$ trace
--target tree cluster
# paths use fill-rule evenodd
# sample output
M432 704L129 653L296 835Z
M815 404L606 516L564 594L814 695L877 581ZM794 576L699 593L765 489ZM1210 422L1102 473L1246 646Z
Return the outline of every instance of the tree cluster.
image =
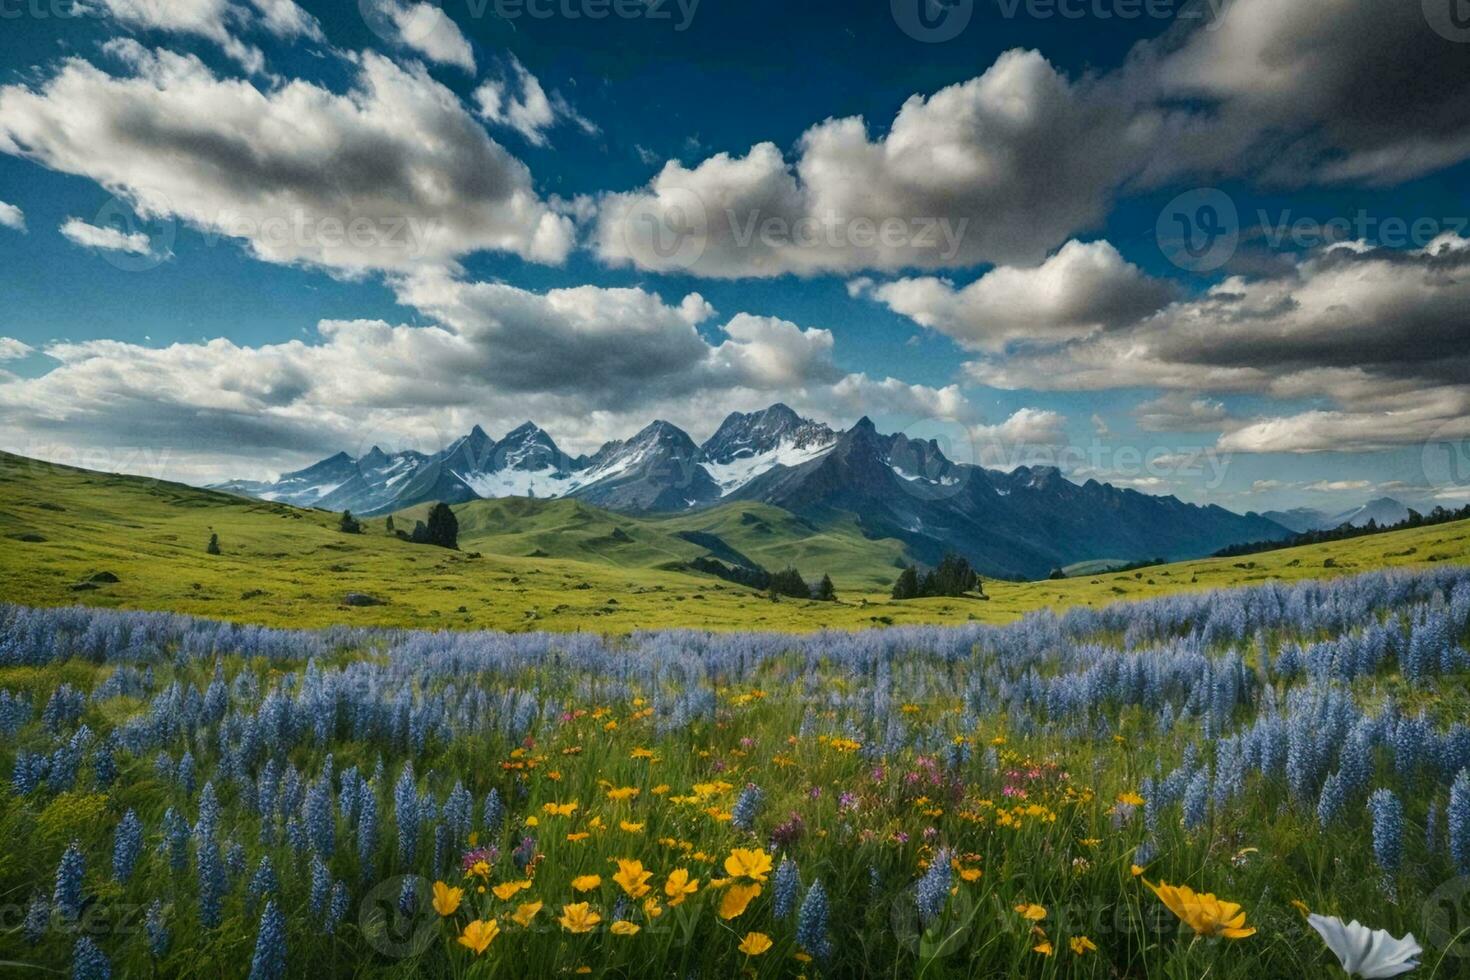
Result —
M938 566L921 574L919 568L913 565L906 567L900 575L892 590L892 599L903 600L925 597L958 597L973 593L984 594L979 577L966 558L951 554L945 556Z

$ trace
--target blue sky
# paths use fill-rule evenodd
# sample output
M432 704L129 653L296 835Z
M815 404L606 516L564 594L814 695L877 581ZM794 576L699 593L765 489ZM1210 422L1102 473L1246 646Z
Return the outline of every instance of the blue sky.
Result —
M1446 463L1470 435L1464 186L1470 173L1470 42L1411 4L1380 2L1162 4L1130 20L1131 0L1057 4L998 0L923 9L942 41L913 37L911 6L703 1L590 20L598 0L556 0L535 17L510 0L334 3L280 0L92 0L78 17L68 0L16 0L0 35L0 199L17 215L0 226L0 409L7 450L199 480L286 470L338 448L442 443L477 421L497 435L532 416L574 451L664 416L704 438L726 412L780 400L839 424L869 413L885 428L939 436L956 456L1000 465L1058 459L1071 473L1247 511L1302 505L1338 510L1386 493L1416 504L1464 503L1466 487ZM390 238L399 221L423 220L433 243L323 250L312 237L359 217ZM702 211L695 256L646 253L640 221L680 230L689 200ZM1159 231L1214 222L1227 247L1202 269ZM859 242L863 221L903 223L892 247ZM772 240L752 246L731 237L747 222L776 221ZM836 238L792 245L798 218ZM932 226L956 232L956 250L926 241ZM271 218L306 228L271 238Z

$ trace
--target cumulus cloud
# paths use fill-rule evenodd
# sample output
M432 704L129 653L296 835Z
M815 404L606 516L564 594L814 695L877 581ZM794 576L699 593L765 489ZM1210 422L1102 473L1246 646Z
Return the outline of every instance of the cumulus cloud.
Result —
M34 348L27 344L14 338L0 336L0 362L12 360L18 360L29 356L34 352Z
M641 289L568 288L540 293L428 273L400 280L399 299L435 322L422 327L376 321L323 321L315 341L248 346L223 339L158 348L113 341L50 344L44 351L60 365L44 376L0 383L0 432L6 449L53 458L88 447L149 447L155 459L165 450L189 474L225 475L255 464L275 468L339 449L364 450L374 442L435 448L474 424L535 418L572 451L591 450L606 438L624 437L657 415L708 435L729 410L757 408L781 400L820 417L848 420L866 412L968 421L971 410L957 387L939 389L842 372L834 366L832 333L768 317L737 313L722 325L718 343L704 341L696 328L715 312L697 293L671 305Z
M27 229L24 212L20 207L0 201L0 226L24 233Z
M1039 454L1049 461L1055 458L1055 450L1067 443L1066 417L1056 412L1032 408L1022 408L1001 422L994 424L979 424L971 426L968 434L978 464L1007 471L1036 460L1032 457Z
M770 141L687 164L670 160L646 187L602 197L595 245L605 260L656 271L687 270L708 277L761 277L919 268L963 268L985 263L1032 266L1070 238L1099 226L1115 196L1157 184L1222 175L1289 183L1388 183L1428 174L1470 157L1470 45L1452 42L1434 31L1418 4L1401 0L1325 0L1308 4L1261 0L1209 0L1162 37L1140 43L1123 66L1103 74L1068 79L1036 51L1008 50L978 77L906 100L885 131L860 117L832 118L810 126L789 156ZM695 238L698 248L667 247L669 239Z
M1202 109L1177 116L1155 165L1162 171L1199 170L1259 174L1282 182L1396 182L1427 174L1470 157L1470 49L1435 32L1421 4L1396 0L1322 0L1308 4L1281 3L1276 0L1227 0L1206 26L1141 47L1127 75L1154 99L1202 102Z
M1197 392L1251 392L1282 400L1333 402L1335 407L1234 423L1219 441L1220 450L1251 452L1365 451L1423 441L1430 432L1457 439L1470 434L1470 337L1470 252L1458 240L1413 253L1376 249L1332 249L1303 258L1288 275L1264 279L1228 278L1198 298L1177 302L1131 326L1038 351L973 361L966 367L972 379L1003 388L1081 390L1150 387Z
M260 17L260 23L269 33L284 39L302 38L319 41L324 40L319 22L293 0L250 0Z
M1224 404L1205 398L1194 398L1183 392L1169 392L1153 400L1141 404L1133 411L1140 430L1148 432L1196 432L1219 428L1229 418Z
M536 77L512 55L508 78L485 80L474 93L481 118L493 124L511 128L533 145L544 146L549 142L545 132L562 122L571 122L588 134L596 134L599 128L579 114L559 93L548 94Z
M108 45L131 72L112 75L81 59L70 59L36 88L13 84L0 89L0 151L29 158L52 169L93 179L122 196L145 218L179 218L207 232L242 239L256 257L270 262L312 264L349 273L451 263L469 252L498 249L540 262L561 263L573 244L573 222L550 208L535 192L528 169L488 136L455 95L416 66L405 68L371 52L357 59L355 85L344 95L298 80L265 91L243 80L219 78L198 59L122 41Z
M265 66L264 55L258 47L244 43L231 30L232 25L245 23L250 15L245 9L225 0L97 0L99 9L124 25L136 29L198 36L217 43L228 55L250 73L261 73Z
M946 280L930 277L903 279L865 289L890 309L953 338L969 349L998 350L1013 342L1053 342L1083 337L1101 330L1132 323L1160 309L1174 296L1174 289L1165 282L1147 277L1106 241L1084 243L1073 240L1040 265L1032 268L998 267L959 290Z
M1101 222L1119 178L1141 164L1149 143L1149 122L1128 116L1126 107L1100 96L1092 82L1068 80L1037 52L1011 50L975 79L906 101L884 133L873 135L862 117L829 119L806 130L790 162L773 143L759 143L742 156L720 153L691 167L670 160L646 188L602 198L596 244L604 259L656 270L688 266L697 274L716 277L769 276L909 267L963 267L985 262L1036 262L1077 230ZM700 244L697 257L664 255L657 238L691 227Z
M472 46L458 26L439 6L425 2L406 3L401 0L363 0L362 9L370 25L387 40L408 48L434 62L456 66L472 74L477 71Z
M59 229L62 235L79 246L109 251L116 251L134 255L148 255L151 251L151 243L148 235L142 232L126 233L111 227L99 227L73 217L61 225Z

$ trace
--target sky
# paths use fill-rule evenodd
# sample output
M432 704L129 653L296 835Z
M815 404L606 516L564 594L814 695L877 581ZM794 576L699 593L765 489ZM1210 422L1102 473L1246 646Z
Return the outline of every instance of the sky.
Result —
M1470 503L1470 34L1451 0L904 0L794 4L744 0L359 0L0 0L0 448L36 458L202 483L285 472L340 450L439 448L477 423L496 436L531 418L575 454L664 418L705 439L728 413L780 402L839 426L870 415L882 430L936 438L951 458L999 467L1055 463L1070 475L1245 511L1307 506L1337 513L1384 494L1418 507Z

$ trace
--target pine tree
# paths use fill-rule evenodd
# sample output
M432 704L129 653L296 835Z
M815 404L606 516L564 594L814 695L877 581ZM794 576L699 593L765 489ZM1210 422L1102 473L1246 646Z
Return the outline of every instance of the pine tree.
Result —
M345 510L342 515L339 524L339 530L344 533L351 534L360 534L362 529L360 524L352 515L350 510Z
M396 529L394 519L392 515L389 515L386 520L386 529L389 534L394 534Z
M892 591L892 598L896 600L905 600L918 597L920 593L918 574L916 566L906 566L900 575Z
M217 533L212 533L207 547L207 553L211 555L220 555L221 552Z
M837 600L835 589L829 574L824 575L817 589L816 598L822 601L832 602Z

